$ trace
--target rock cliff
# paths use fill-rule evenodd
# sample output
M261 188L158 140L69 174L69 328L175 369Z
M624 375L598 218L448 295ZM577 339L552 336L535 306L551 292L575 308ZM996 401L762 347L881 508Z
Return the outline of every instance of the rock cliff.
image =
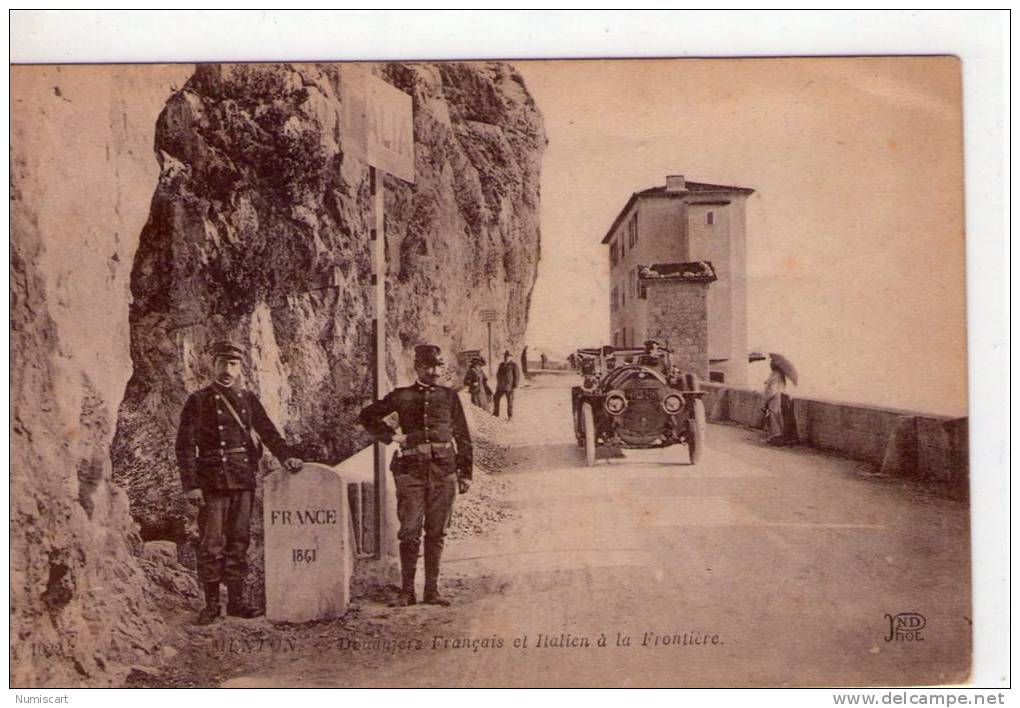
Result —
M340 68L335 65L205 65L169 100L158 122L155 145L162 169L132 271L131 354L134 370L120 411L113 453L116 476L127 488L145 540L186 538L190 524L173 461L173 438L186 394L208 381L207 344L222 337L236 338L248 351L247 384L260 395L271 417L305 458L334 464L368 442L353 421L370 396L371 317L370 190L368 165L344 151ZM545 141L541 118L519 75L505 63L375 64L370 69L413 97L416 182L385 177L389 374L392 382L407 381L413 344L433 340L449 354L486 345L479 309L497 309L503 316L492 328L495 345L516 348L523 339L539 255L539 168Z
M115 685L169 653L160 645L169 631L158 610L178 596L194 599L191 576L172 566L176 550L161 539L180 540L189 527L172 458L172 439L185 393L206 381L205 345L213 338L232 335L249 348L248 382L305 457L334 463L365 443L351 420L369 393L369 188L367 166L346 154L336 115L342 107L336 66L245 66L184 67L17 67L12 70L11 225L11 685ZM545 139L539 114L515 70L502 64L380 64L370 69L413 96L417 180L413 185L386 177L390 379L406 381L412 344L425 339L439 342L449 353L485 345L478 309L496 309L505 315L493 328L495 345L515 347L522 339L539 255L538 176Z
M128 273L158 170L152 151L154 120L164 101L192 73L189 67L15 67L11 69L10 358L11 389L10 550L11 686L118 685L133 665L156 659L165 629L148 591L140 560L141 545L125 493L110 482L110 446L116 414L131 368L128 352Z

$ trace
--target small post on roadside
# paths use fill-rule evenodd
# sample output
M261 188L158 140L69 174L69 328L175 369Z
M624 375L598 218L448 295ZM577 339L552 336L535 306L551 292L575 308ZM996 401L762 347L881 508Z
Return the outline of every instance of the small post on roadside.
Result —
M493 358L492 337L492 322L497 320L498 314L496 310L481 310L481 320L487 324L488 336L488 375L491 380L492 377L492 362Z

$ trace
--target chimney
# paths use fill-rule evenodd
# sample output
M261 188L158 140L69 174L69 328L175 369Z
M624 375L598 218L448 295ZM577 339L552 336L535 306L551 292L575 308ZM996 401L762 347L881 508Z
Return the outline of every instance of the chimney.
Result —
M683 175L668 175L666 178L666 192L679 192L687 190L685 178Z

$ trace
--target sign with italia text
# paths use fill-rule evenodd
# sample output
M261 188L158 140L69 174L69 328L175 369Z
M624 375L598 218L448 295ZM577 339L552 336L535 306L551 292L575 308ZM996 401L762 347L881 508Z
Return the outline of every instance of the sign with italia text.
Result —
M414 147L413 106L411 96L369 72L362 65L350 64L342 67L341 94L342 110L343 150L370 165L409 182L414 182Z

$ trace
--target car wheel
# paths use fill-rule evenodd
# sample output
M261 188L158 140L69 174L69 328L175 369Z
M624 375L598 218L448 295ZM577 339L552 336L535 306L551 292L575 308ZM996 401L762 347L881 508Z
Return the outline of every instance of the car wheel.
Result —
M582 406L581 411L584 436L585 462L587 466L594 466L596 459L596 446L594 416L592 407L589 402L585 402Z
M704 403L699 399L694 401L693 406L693 416L688 420L689 429L687 441L691 465L697 464L701 457L705 446L706 422L706 417Z

